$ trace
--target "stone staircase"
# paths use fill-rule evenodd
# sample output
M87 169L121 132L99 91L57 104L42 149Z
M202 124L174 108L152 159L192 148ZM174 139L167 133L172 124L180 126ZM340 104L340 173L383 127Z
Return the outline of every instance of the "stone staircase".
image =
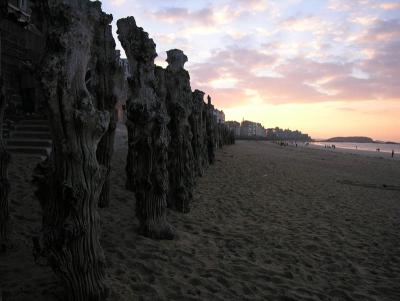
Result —
M14 122L10 120L6 119L8 120L5 120L2 126L3 133L3 137L1 138L5 139L9 138L10 132L13 130L14 126Z
M38 156L45 158L49 156L51 151L52 143L50 131L47 120L43 119L43 117L27 117L27 118L19 121L9 133L8 138L4 139L6 145L6 149L12 154L16 154Z

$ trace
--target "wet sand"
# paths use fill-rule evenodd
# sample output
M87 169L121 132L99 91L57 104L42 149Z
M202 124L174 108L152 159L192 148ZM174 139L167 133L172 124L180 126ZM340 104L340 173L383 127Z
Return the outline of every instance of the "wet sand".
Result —
M392 158L391 152L375 151L364 150L356 149L342 148L336 147L335 149L329 148L324 148L323 146L312 144L311 144L306 147L322 150L328 152L335 152L347 154L357 155L369 157L373 157L382 159L399 160L400 160L400 155L397 151Z
M110 208L101 210L103 235L101 241L107 257L109 283L112 290L111 300L400 300L400 161L305 148L282 147L264 142L240 141L217 152L217 161L198 182L191 212L185 215L169 211L169 220L176 228L180 238L173 241L156 241L136 235L135 201L132 194L124 189L126 144L125 135L121 134L114 160L112 200ZM40 226L40 206L33 197L30 176L36 161L30 158L17 157L11 167L10 176L13 181L11 197L11 212L13 216L15 249L0 257L0 286L3 291L3 300L63 300L63 291L50 268L37 266L33 262L31 237Z

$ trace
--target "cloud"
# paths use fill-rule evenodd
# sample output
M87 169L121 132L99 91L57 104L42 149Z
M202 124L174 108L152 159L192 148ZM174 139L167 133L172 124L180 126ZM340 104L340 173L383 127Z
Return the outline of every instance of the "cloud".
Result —
M392 19L390 20L378 20L374 22L374 26L363 34L360 38L358 42L361 43L368 43L387 42L395 40L400 38L400 19Z
M210 9L206 8L198 10L190 10L186 8L178 7L168 7L161 10L154 12L147 13L152 17L165 22L172 23L184 22L188 21L192 23L204 25L208 25L214 23L213 17L213 13Z
M398 2L385 2L387 3L383 3L379 5L379 7L385 10L395 10L400 9L400 3Z
M397 82L400 77L400 61L397 54L400 53L400 27L397 20L377 20L372 27L355 41L364 52L370 54L354 61L334 59L326 56L325 61L319 61L300 52L290 59L281 56L285 43L269 43L260 49L253 49L229 47L225 49L215 50L205 62L193 65L191 71L194 86L198 86L207 91L211 91L216 96L215 100L218 105L229 108L256 101L271 104L298 103L309 103L339 101L353 102L371 100L400 99L400 87ZM325 50L330 47L319 45L320 49ZM300 44L295 47L308 47Z
M234 0L221 3L216 2L215 4L211 4L199 9L193 9L190 5L179 7L166 7L160 10L154 11L148 11L147 15L155 19L174 24L180 24L183 22L188 24L192 24L210 27L231 23L244 15L252 15L266 11L269 6L267 0Z
M372 1L368 0L350 0L352 1L344 0L330 0L328 6L329 9L335 11L342 12L357 11L361 6L361 8L368 7L372 7L373 5Z
M308 31L319 32L324 29L323 28L323 24L324 22L318 17L310 15L305 17L293 16L285 20L281 25L284 29L292 31Z
M191 10L187 8L179 7L170 7L160 10L153 12L148 12L149 16L160 21L163 21L172 24L177 24L182 25L182 23L189 24L193 24L200 28L208 28L213 27L218 24L224 24L232 21L240 15L240 12L236 11L231 11L229 6L222 6L214 8L205 8L197 10Z
M351 18L351 22L366 26L368 26L374 24L377 20L378 18L375 16L358 16Z
M264 11L268 9L270 5L269 4L266 0L237 0L232 2L237 2L242 9L248 9L254 11Z
M121 6L125 4L126 2L126 0L111 0L110 3L111 1L111 5L116 6Z

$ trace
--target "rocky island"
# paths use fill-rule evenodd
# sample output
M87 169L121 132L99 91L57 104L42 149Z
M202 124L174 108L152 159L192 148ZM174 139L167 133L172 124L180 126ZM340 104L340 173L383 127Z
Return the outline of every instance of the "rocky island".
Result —
M323 142L342 142L359 143L374 143L374 141L373 139L369 137L357 136L350 136L348 137L336 137L330 138L326 140L323 140Z

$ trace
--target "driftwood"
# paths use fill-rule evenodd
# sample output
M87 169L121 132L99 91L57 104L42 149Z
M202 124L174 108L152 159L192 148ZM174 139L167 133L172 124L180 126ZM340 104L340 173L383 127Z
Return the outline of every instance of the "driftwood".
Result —
M166 198L168 189L168 172L167 168L169 136L167 126L169 119L164 103L159 96L161 90L157 89L158 83L163 77L158 71L158 81L155 74L155 67L154 60L157 55L154 42L143 29L137 26L133 17L118 20L118 37L126 53L131 68L132 76L129 80L130 97L127 102L127 118L128 140L129 145L126 169L127 175L126 187L135 193L136 201L136 214L140 222L140 233L151 238L162 239L172 239L176 232L168 222L166 214L167 206Z
M48 162L36 168L37 195L43 208L43 216L41 236L35 240L35 254L44 256L54 271L64 283L69 300L104 300L108 294L105 278L105 257L99 242L100 234L99 216L97 210L100 192L105 180L106 170L99 165L96 158L97 145L108 128L110 118L108 111L100 111L95 108L96 101L86 88L85 77L93 48L96 27L102 17L100 3L86 0L49 0L41 2L42 15L46 23L47 35L46 56L42 62L41 76L45 99L48 105L53 144L52 154Z
M167 107L168 113L171 119L168 126L171 136L171 141L168 154L169 156L168 168L169 174L169 180L168 207L177 211L186 213L190 211L190 203L193 197L194 179L195 174L194 167L194 159L192 147L192 134L189 119L192 109L192 93L190 85L190 77L188 72L183 68L185 63L187 62L187 58L181 50L174 49L167 51L167 59L168 65L165 72L167 95Z

